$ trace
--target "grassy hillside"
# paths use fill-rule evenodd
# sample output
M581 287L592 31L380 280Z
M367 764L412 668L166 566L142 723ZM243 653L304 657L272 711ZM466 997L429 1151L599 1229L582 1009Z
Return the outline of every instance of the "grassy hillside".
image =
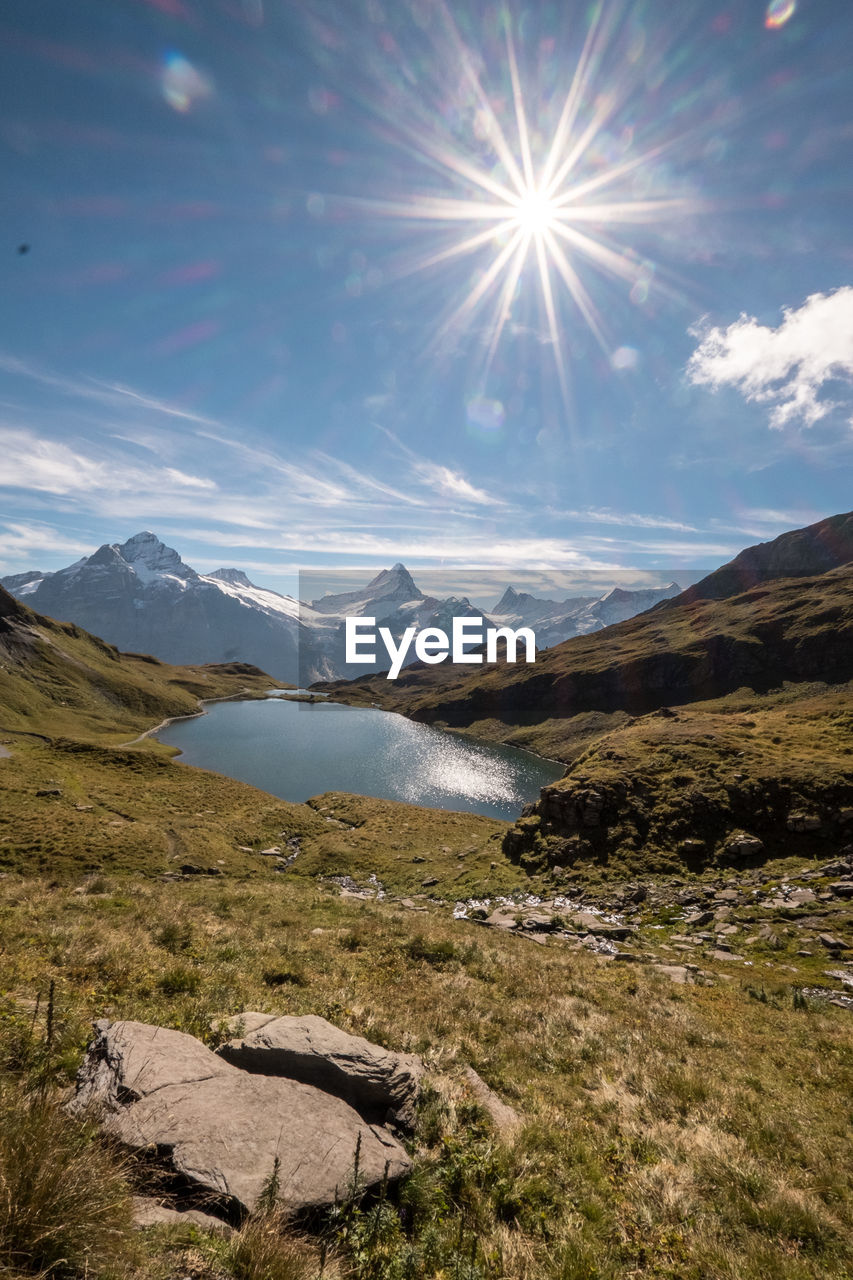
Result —
M569 767L565 777L542 791L539 801L515 824L504 846L530 870L554 866L597 865L612 876L654 871L699 870L709 865L755 865L777 858L829 856L853 840L853 685L791 684L774 694L760 695L746 689L726 697L648 713L596 738ZM738 848L739 837L746 835L753 843Z
M797 931L762 905L717 909L735 938L730 954L712 951L674 905L645 912L633 948L641 962L626 965L552 934L541 943L452 918L448 906L414 914L399 903L350 900L307 882L162 884L130 877L64 886L10 876L0 882L0 931L5 973L0 1012L0 1053L5 1073L0 1131L0 1178L14 1176L18 1204L35 1218L9 1220L0 1201L0 1268L9 1261L10 1242L30 1233L12 1274L36 1274L47 1243L73 1262L55 1274L90 1280L319 1280L626 1280L835 1280L853 1270L853 1183L848 1157L852 1064L849 1011L809 994L826 979L827 959L800 957ZM90 1132L69 1131L14 1104L15 1081L67 1085L96 1017L133 1018L183 1029L215 1044L221 1018L242 1009L318 1014L389 1047L423 1054L430 1074L412 1145L415 1174L379 1207L366 1202L341 1206L318 1235L296 1245L291 1231L265 1228L264 1247L248 1229L229 1241L190 1225L130 1232L123 1215L130 1190L148 1187L146 1166L114 1165ZM497 1132L464 1079L471 1065L522 1118L515 1132ZM66 1173L69 1163L87 1188L84 1205L55 1214L47 1167ZM680 983L651 961L653 955L695 962ZM45 997L55 982L50 1016Z
M200 697L257 696L278 682L247 665L175 667L144 656L121 653L75 626L41 617L0 590L0 744L9 754L0 760L0 869L47 873L60 877L99 872L135 871L153 875L203 874L275 877L294 852L291 875L373 875L403 891L418 891L427 874L422 863L445 871L467 891L498 888L519 877L499 853L506 822L351 796L320 796L313 806L287 803L229 778L172 763L173 750L140 735L168 716L196 713Z
M790 682L843 682L853 677L853 566L845 565L818 575L773 580L724 599L694 597L687 593L602 632L573 638L537 655L535 663L458 668L443 665L406 669L395 682L379 676L322 686L334 696L403 712L419 721L461 729L570 761L598 734L616 727L627 717L723 696L746 686L761 694Z
M164 718L197 713L199 699L258 694L281 684L256 668L242 663L176 668L145 655L125 654L73 624L55 621L37 614L0 588L0 730L58 736L65 733L98 742L120 741L133 731L140 733Z
M519 729L574 746L572 770L519 825L335 793L291 805L229 779L174 763L169 750L140 733L168 715L194 712L198 696L258 692L273 682L251 668L175 668L114 650L74 627L49 622L0 594L0 1068L0 1274L56 1280L553 1280L830 1280L853 1273L853 1179L848 1168L853 936L853 859L836 858L850 825L851 687L804 679L764 694L748 688L665 711L648 708L641 683L654 654L642 619L586 642L556 656L551 683L580 695L589 674L614 702L537 722L495 721L494 736ZM218 1042L224 1017L250 1009L321 1016L394 1049L422 1053L429 1072L411 1148L414 1174L379 1203L346 1199L306 1237L272 1213L227 1237L189 1223L132 1230L130 1195L166 1193L147 1161L130 1161L60 1109L96 1017L143 1019ZM838 569L814 579L784 580L719 604L696 600L660 633L665 664L714 682L732 655L768 676L761 649L810 671L822 647L826 674L840 668L850 621L850 575ZM719 859L726 835L746 814L783 835L758 858ZM515 1129L500 1132L469 1086L470 1066L519 1114ZM454 918L454 903L470 898L466 918Z

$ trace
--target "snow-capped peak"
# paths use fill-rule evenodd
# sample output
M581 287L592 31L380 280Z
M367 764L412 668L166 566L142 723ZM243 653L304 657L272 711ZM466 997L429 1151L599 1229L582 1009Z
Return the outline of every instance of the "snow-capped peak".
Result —
M235 568L228 568L222 567L204 576L248 588L253 588L255 584L253 584L244 572Z
M408 571L402 563L398 562L389 570L382 570L370 581L365 591L365 595L385 594L390 592L406 594L407 598L416 599L422 595Z
M142 531L115 548L124 560L133 567L139 577L145 580L153 574L167 574L178 578L189 579L197 576L194 570L184 563L177 551L165 545L151 531Z

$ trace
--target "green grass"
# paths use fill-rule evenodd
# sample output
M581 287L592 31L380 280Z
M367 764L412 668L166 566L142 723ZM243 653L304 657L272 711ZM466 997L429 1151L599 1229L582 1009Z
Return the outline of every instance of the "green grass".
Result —
M218 874L264 878L349 875L362 883L375 874L387 887L413 893L422 891L422 880L440 875L446 891L465 897L480 891L505 889L525 878L502 855L499 844L509 824L484 817L336 793L317 797L308 805L289 803L222 776L174 763L166 749L146 745L124 749L99 747L66 739L51 743L19 737L8 739L12 756L0 761L0 871L29 871L63 877L132 871L149 875L177 874L186 865ZM262 856L262 850L278 846L286 856L291 852L285 841L297 837L300 853L287 872L277 872L275 856Z
M722 698L638 717L597 738L570 765L564 778L546 788L535 812L516 823L505 847L526 867L540 871L549 865L583 868L598 864L611 876L691 870L738 861L726 853L726 843L736 831L747 831L765 844L760 861L828 857L853 836L853 824L845 824L838 815L853 803L853 684L833 687L802 683L765 696L744 689ZM583 817L585 798L593 790L605 799L599 821L590 825ZM791 830L790 816L800 814L821 820L819 829Z

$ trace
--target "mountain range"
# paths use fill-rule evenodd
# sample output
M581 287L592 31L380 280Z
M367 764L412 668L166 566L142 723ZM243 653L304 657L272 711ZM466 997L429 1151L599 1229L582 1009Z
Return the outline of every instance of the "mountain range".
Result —
M588 737L614 718L726 694L745 686L760 692L790 681L851 679L853 667L853 513L839 515L750 548L685 591L597 634L577 635L543 652L534 663L463 669L457 667L412 665L394 683L375 677L327 688L335 696L378 704L425 722L463 729L570 761Z
M451 628L451 617L476 614L498 625L535 626L538 648L546 648L571 636L592 632L633 615L679 592L674 583L660 589L628 591L615 587L601 596L574 597L561 602L538 599L508 587L496 607L487 613L463 596L441 598L423 593L402 563L382 571L363 587L306 602L254 585L241 569L223 568L204 574L196 571L154 534L144 530L122 543L104 544L91 555L53 573L34 570L0 579L3 586L38 612L60 620L73 622L125 651L147 653L174 664L247 661L281 680L303 684L322 679L352 678L375 672L375 666L345 664L344 619L348 616L372 616L398 638L407 626Z

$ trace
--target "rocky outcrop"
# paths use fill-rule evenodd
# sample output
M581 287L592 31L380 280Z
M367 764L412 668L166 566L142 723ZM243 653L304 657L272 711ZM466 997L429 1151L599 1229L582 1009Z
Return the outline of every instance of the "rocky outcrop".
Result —
M314 1015L277 1017L254 1013L238 1015L238 1021L243 1023L243 1035L220 1046L216 1054L242 1070L269 1076L281 1076L312 1085L344 1100L371 1124L391 1124L398 1128L411 1129L414 1123L416 1103L423 1071L421 1060L415 1055L393 1053L360 1037L348 1034L322 1018Z
M274 1178L282 1208L291 1216L332 1204L347 1193L356 1157L361 1188L401 1178L412 1166L407 1153L389 1131L367 1122L341 1098L298 1080L264 1076L241 1070L188 1034L142 1023L101 1021L80 1071L71 1111L100 1113L104 1130L134 1151L154 1153L188 1195L212 1212L235 1219L254 1209Z
M695 871L709 865L755 864L769 857L806 854L817 838L823 845L847 841L852 824L847 817L852 784L844 778L813 783L811 793L806 796L804 780L734 775L724 781L711 777L684 785L639 772L594 776L581 772L542 789L539 800L527 808L503 839L504 852L527 870L536 871L552 865L571 866L584 861L609 862L615 855L628 864L635 860L648 870L677 870L679 864Z

